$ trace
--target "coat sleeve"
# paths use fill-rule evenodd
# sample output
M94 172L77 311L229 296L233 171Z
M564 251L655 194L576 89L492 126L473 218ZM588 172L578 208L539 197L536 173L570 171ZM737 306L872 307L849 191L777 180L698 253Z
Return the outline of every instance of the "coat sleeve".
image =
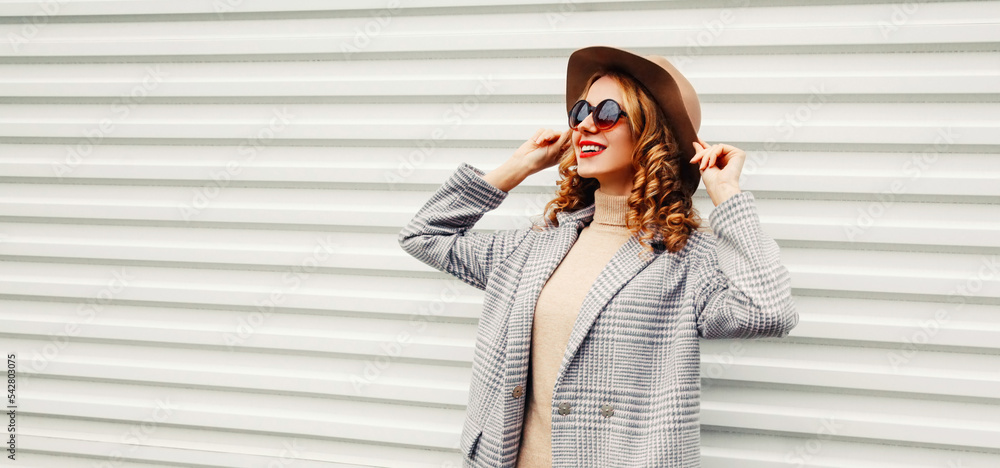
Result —
M695 311L699 336L710 339L776 337L784 337L797 325L799 318L791 294L789 270L781 263L778 244L762 231L752 193L742 191L717 206L709 216L715 237L714 247L708 249L695 269Z
M462 161L460 166L430 198L398 235L399 245L409 254L436 269L450 273L462 281L479 289L486 289L487 280L495 265L507 258L529 233L531 228L501 230L490 233L474 232L470 230L485 213L499 206L508 194L483 179L484 172Z

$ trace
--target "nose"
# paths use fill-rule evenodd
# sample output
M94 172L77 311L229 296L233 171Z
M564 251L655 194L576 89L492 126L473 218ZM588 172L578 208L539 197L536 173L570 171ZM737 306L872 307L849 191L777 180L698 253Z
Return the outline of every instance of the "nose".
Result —
M581 132L581 133L585 132L591 134L595 134L599 132L594 121L592 112L578 125L577 130Z

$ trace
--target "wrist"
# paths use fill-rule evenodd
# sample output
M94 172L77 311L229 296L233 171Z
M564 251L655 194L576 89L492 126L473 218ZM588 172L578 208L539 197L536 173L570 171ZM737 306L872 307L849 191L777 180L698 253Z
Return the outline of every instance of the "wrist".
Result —
M493 170L483 176L485 180L495 187L505 192L508 192L525 180L530 173L522 167L513 163L508 160Z
M715 206L718 206L737 194L741 193L741 190L737 187L726 185L717 187L710 195Z

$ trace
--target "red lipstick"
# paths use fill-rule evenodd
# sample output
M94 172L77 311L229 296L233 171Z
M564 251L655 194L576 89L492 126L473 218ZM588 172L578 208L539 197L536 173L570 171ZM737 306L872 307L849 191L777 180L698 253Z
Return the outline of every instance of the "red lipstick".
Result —
M602 153L606 148L606 146L597 142L592 141L588 140L582 140L579 144L581 151L580 157L583 158L593 157L598 155ZM601 149L597 151L591 152L583 152L583 147L588 145L596 145L601 147Z

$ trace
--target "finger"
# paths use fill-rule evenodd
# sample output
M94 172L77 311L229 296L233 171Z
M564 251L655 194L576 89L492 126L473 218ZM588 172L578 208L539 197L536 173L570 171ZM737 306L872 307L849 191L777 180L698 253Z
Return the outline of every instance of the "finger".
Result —
M737 147L730 145L726 144L722 144L723 151L721 155L723 162L727 162L735 158L744 157L746 156L745 152L741 149Z
M717 145L713 145L706 154L703 160L702 168L706 169L712 165L714 161L717 156L722 150L721 146Z
M537 144L541 141L540 136L544 133L546 129L544 128L538 128L531 138L532 142L533 141Z
M559 147L561 149L565 148L568 144L572 135L572 129L568 129L564 132L563 132L559 139L556 143Z
M702 157L704 151L704 147L700 147L700 145L696 142L692 143L695 149L696 153L694 157L689 161L693 163L698 160Z
M723 144L719 144L717 151L713 153L711 161L709 165L710 167L712 166L719 167L717 163L724 158L726 151Z

